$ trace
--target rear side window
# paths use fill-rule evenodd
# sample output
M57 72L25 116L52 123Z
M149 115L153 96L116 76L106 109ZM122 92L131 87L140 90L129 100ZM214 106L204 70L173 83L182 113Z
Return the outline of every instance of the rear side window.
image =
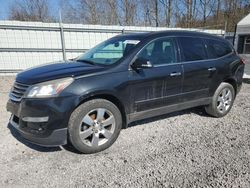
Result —
M209 39L206 39L206 42L207 50L209 58L218 58L226 55L232 52L232 49L228 43L222 41Z
M206 55L205 46L203 41L204 40L200 38L186 37L181 37L179 38L178 38L180 45L182 49L182 56L184 61L193 61L202 60L206 59Z

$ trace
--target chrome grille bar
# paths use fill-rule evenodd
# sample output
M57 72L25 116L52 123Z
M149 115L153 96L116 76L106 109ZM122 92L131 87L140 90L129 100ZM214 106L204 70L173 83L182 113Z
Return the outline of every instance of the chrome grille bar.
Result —
M10 92L9 96L11 100L17 102L21 101L22 98L27 89L28 89L29 85L20 83L19 82L15 82Z

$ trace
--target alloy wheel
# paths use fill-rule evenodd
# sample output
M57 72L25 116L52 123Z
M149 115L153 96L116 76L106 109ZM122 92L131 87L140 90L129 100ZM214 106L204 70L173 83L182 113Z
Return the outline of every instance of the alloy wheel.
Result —
M85 144L91 147L97 147L106 143L112 136L114 132L115 128L115 119L113 114L108 110L104 108L99 108L92 110L85 115L81 123L79 132L80 136L80 137Z
M232 102L233 95L230 89L228 88L224 88L220 93L217 100L217 108L220 113L224 113L228 111L231 106Z

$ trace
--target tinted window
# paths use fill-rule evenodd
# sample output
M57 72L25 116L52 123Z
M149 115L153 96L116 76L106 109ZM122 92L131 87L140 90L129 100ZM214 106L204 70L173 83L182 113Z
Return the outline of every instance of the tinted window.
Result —
M109 44L101 49L96 51L97 52L93 53L92 57L97 59L98 58L120 58L124 55L123 54L124 45L122 41L120 41L116 43Z
M146 46L138 55L139 58L143 58L148 60L155 65L167 64L174 63L177 61L176 55L175 44L175 40L172 38L162 38L153 41Z
M179 40L180 46L181 44L183 59L184 57L184 61L193 61L206 59L206 53L204 44L202 39L198 38L188 37L180 37Z
M216 58L221 57L228 54L232 52L232 47L231 49L230 45L225 42L216 40L208 39L206 41L207 49L209 57L210 58Z
M122 58L130 53L134 48L140 41L139 39L134 39L134 37L126 36L122 36L118 37L112 38L101 43L88 51L84 54L78 57L76 60L80 62L83 61L89 61L95 63L93 64L106 65L110 65L115 63Z

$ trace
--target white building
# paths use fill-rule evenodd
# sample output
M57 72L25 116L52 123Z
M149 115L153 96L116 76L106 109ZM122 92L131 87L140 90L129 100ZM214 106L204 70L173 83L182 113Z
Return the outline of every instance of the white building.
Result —
M237 25L236 36L235 43L235 47L238 53L241 54L250 54L250 14L249 14L241 20Z

